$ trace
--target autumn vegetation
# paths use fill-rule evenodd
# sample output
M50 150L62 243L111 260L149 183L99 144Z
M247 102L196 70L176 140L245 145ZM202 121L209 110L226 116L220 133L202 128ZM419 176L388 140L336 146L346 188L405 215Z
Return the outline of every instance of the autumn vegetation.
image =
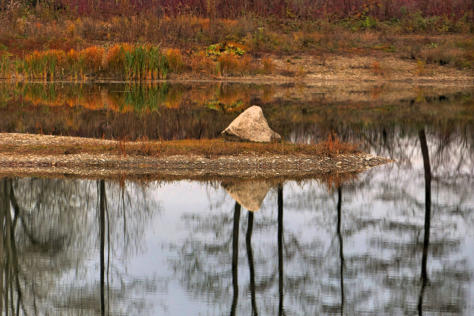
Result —
M204 1L188 0L135 0L113 1L53 0L37 1L0 0L0 77L21 80L73 80L82 81L90 79L154 80L189 74L204 77L219 77L282 73L275 60L302 54L317 56L324 63L325 56L333 54L357 55L378 54L390 54L396 57L415 60L419 65L421 73L424 64L435 64L469 70L473 67L474 54L473 27L473 3L469 0L320 0L316 1L276 0L265 1L247 0L233 1L211 0ZM381 73L381 69L374 65L374 72Z
M94 154L107 153L125 156L158 156L191 155L210 157L241 155L301 155L332 156L340 154L355 154L360 152L355 145L345 143L330 137L327 141L317 144L269 143L229 142L222 139L177 140L169 141L151 141L147 139L143 139L131 142L125 140L104 142L91 140L80 144L72 142L66 142L59 144L52 144L32 146L5 144L0 144L0 153L5 152L13 152L21 154L40 154L44 155L75 154L83 153Z

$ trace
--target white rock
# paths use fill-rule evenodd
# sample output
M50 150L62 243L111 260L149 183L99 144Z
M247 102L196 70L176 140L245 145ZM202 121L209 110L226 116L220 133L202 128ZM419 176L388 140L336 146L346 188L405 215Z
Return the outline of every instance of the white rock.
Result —
M267 121L263 115L262 107L256 106L251 106L243 112L235 119L232 122L222 133L224 135L236 137L240 139L256 142L271 142L280 140L281 136L270 128Z

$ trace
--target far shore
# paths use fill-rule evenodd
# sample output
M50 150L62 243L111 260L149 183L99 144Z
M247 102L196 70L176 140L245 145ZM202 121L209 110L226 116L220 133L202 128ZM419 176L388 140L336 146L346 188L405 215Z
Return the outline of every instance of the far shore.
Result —
M200 83L217 82L256 83L274 84L297 83L308 85L349 84L375 83L379 84L388 83L404 83L420 85L435 85L439 86L455 84L467 87L473 86L474 76L470 69L461 70L456 68L430 64L424 65L422 71L417 60L402 59L387 55L371 56L347 56L334 54L325 57L323 61L317 56L307 54L282 57L272 56L276 67L271 73L263 74L249 74L220 76L216 75L189 72L177 73L170 73L165 79L124 81L122 78L86 76L79 80L64 79L56 78L55 80L29 79L21 77L14 77L9 79L0 77L0 82L28 83L115 83L132 82L136 83L163 82L195 82Z

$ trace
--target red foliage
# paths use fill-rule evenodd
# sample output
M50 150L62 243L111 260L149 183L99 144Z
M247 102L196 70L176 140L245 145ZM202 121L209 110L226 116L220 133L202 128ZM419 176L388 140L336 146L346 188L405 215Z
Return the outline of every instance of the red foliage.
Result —
M472 0L225 0L134 0L114 1L92 0L60 0L63 6L80 15L100 15L104 16L117 15L134 15L146 12L157 15L177 16L183 14L191 14L199 16L208 16L214 12L221 18L235 18L250 13L264 17L297 18L318 18L322 17L335 18L340 18L370 16L383 20L402 17L404 14L418 12L425 16L439 16L460 17L466 14L470 14L471 18L474 7Z

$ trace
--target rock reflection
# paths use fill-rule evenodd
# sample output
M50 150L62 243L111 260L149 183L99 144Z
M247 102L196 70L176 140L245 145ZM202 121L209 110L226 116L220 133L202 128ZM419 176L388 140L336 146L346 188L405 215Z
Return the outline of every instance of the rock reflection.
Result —
M230 182L224 182L221 184L231 197L238 203L245 208L250 211L258 211L261 206L263 201L270 190L272 188L276 186L276 182L269 180L237 180Z

